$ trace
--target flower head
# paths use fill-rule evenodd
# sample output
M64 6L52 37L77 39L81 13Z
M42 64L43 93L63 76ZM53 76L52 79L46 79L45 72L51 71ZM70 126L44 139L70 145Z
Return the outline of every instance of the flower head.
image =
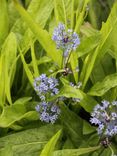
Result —
M72 50L75 51L79 44L80 44L80 40L78 34L71 29L67 29L66 31L65 25L61 23L59 23L58 27L55 28L53 33L52 40L54 40L56 44L58 50L59 49L63 50L64 57L67 57Z
M53 124L57 120L60 113L60 109L58 105L57 107L56 101L49 102L46 100L48 100L47 98L51 96L55 95L59 93L59 89L56 87L60 84L58 84L58 80L52 77L47 77L46 74L41 74L39 77L35 78L34 83L34 88L35 90L39 96L41 101L35 108L35 110L39 113L40 119L40 120L45 122L47 123L51 122Z
M99 135L103 135L109 137L107 136L111 136L111 137L117 134L117 107L116 103L117 103L116 101L110 102L105 100L101 102L102 105L97 104L94 108L94 111L92 112L90 122L93 124L98 125L98 126L97 130Z
M60 113L60 108L55 104L53 103L55 102L41 102L35 107L36 111L40 114L40 120L48 123L51 122L52 124L55 123L56 119L57 120Z
M40 97L41 100L44 101L45 101L46 96L45 98L45 96L50 95L51 96L55 95L59 93L59 90L60 89L56 88L59 84L58 85L58 80L52 77L50 77L50 78L45 75L47 74L41 74L39 77L35 78L34 83L34 88L37 93Z

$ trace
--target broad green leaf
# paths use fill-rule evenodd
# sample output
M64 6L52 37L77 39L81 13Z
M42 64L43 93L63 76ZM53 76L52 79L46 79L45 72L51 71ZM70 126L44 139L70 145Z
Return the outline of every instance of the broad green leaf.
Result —
M8 143L8 145L6 145L6 147L1 150L0 151L0 156L13 156L13 154L12 145L11 147Z
M4 41L4 40L6 37L8 33L9 25L8 14L7 1L5 0L0 0L0 48L1 46Z
M14 9L14 2L12 0L8 0L8 4L7 2L8 6L8 10L9 24L9 29L10 31L12 27L17 20L18 18L19 20L19 14L18 14L16 9Z
M5 90L7 99L10 104L12 104L11 93L10 88L11 88L15 73L16 67L16 63L15 61L14 71L10 76L10 69L12 65L13 64L15 59L16 59L17 51L17 44L16 37L14 33L10 33L6 41L5 42L4 46L2 50L3 52L4 50L5 60L5 67L4 65L5 71Z
M32 0L27 10L27 11L36 22L37 23L43 28L45 27L46 23L50 17L51 13L53 9L53 3L52 1L54 0L42 0L44 1L40 0ZM16 33L19 43L21 49L26 51L27 48L27 51L30 47L32 43L30 43L35 41L35 36L28 27L22 19L21 18L17 20L12 29L12 31Z
M74 3L70 0L61 0L57 1L59 0L54 0L54 8L55 16L57 24L60 22L61 22L65 23L66 27L70 24L71 20L70 22L71 19L71 16L73 16L74 12L73 8L73 4L71 3ZM71 12L72 10L73 12Z
M61 130L59 130L49 141L45 146L40 155L41 156L51 156L53 151L54 151L55 146L61 134Z
M65 20L66 16L65 18L66 14L65 7L63 7L63 4L64 0L58 0L60 1L54 0L54 8L55 16L57 24L60 22L66 23L66 18Z
M53 9L53 0L42 0L44 1L40 0L32 0L27 10L27 11L31 16L36 23L37 23L43 28L45 27L46 23L50 17L51 14ZM28 49L32 43L33 42L34 42L36 37L35 36L31 31L29 28L27 31L26 27L27 28L26 24L24 28L25 34L22 34L22 38L23 37L21 41L21 44L20 45L22 49ZM22 23L24 23L22 19L20 21L20 28L22 25Z
M33 87L33 83L34 79L33 81L33 75L30 70L25 60L24 56L21 51L22 50L19 50L21 58L25 71L30 82Z
M10 134L1 138L0 139L0 151L4 149L9 143L12 147L13 153L13 156L20 156L18 155L25 156L39 156L39 155L41 151L45 145L50 139L60 128L60 126L56 125L47 125L39 128L35 128L26 130L12 134Z
M11 32L5 41L2 47L1 54L1 65L0 69L1 67L0 75L1 79L0 77L1 80L3 76L4 78L4 80L2 81L0 81L1 84L2 82L1 86L3 85L5 92L5 94L9 103L12 104L11 94L10 92L10 88L11 88L15 73L16 63L15 58L16 60L17 50L17 43L15 34ZM14 70L11 74L11 69L13 68L11 68L14 63ZM0 90L2 90L1 92L4 92L3 89ZM4 86L3 84L4 82ZM0 93L2 94L4 93Z
M55 99L57 97L65 96L63 97L72 98L70 97L75 98L79 98L81 101L77 104L80 104L86 111L91 112L92 111L94 107L97 103L93 98L86 94L82 91L79 89L77 89L71 86L67 85L65 85L65 87L64 85L60 91L60 92L56 97L55 95Z
M68 98L72 97L75 98L80 98L82 101L83 97L83 96L80 90L68 85L67 85L63 86L63 87L60 91L60 93L56 96L64 96Z
M74 149L75 147L69 137L68 137L64 144L63 149Z
M96 129L90 125L87 121L84 120L83 123L83 134L86 135L94 132Z
M106 77L105 78L103 81L99 82L98 82L92 87L88 93L89 95L96 96L101 96L105 94L108 90L116 86L117 86L117 73L109 75Z
M77 53L76 52L72 52L70 59L70 62L73 74L76 84L78 83L78 72L76 72L76 70L78 67L78 60Z
M100 143L100 139L97 133L98 132L94 133L90 134L92 135L83 135L83 139L82 143L79 148L83 148L88 147L86 148L91 147L92 147L96 145L99 145Z
M60 104L61 112L61 121L62 121L66 131L66 133L70 138L76 147L77 147L81 144L82 140L82 136L83 136L82 132L83 124L83 120L73 112L63 103Z
M102 39L101 47L98 57L98 59L101 59L105 54L110 47L113 43L113 36L114 38L116 37L115 34L117 31L116 26L117 28L117 15L116 17L117 11L117 2L115 2L111 10L111 12L105 24L104 22L102 26L100 33L101 31Z
M85 25L82 25L80 30L83 35L88 37L92 36L97 35L99 34L99 30L95 29L87 22L85 23L83 24ZM100 33L100 35L101 35L101 34Z
M26 0L25 3L26 6L28 6L31 1L32 0Z
M117 11L117 3L116 1L113 7L106 23L102 25L101 31L100 31L102 38L100 43L97 47L94 53L93 54L89 54L85 60L84 65L81 76L81 79L80 79L83 83L83 88L84 88L90 76L94 66L96 62L100 62L99 61L104 55L110 47L112 45L112 41L111 39L114 34L115 32L116 34L117 20L117 15L116 17Z
M89 37L87 37L83 40L81 40L81 42L78 48L77 47L77 51L78 57L81 57L86 54L92 52L93 49L99 44L100 40L100 38L101 38L99 34L98 33L95 35L93 35Z
M109 148L105 149L104 150L100 152L100 156L106 156L104 155L108 156L111 156L112 154Z
M25 97L17 99L14 103L14 105L17 104L23 104L31 100L33 98L31 97Z
M95 49L97 50L93 52L95 53L91 53L87 55L83 63L84 63L82 71L81 70L80 81L81 81L83 85L82 84L82 89L84 89L89 78L94 66L97 55L99 51L99 47Z
M39 76L38 64L36 59L34 47L34 43L31 47L31 53L32 61L34 72L34 76L37 77Z
M94 147L85 148L73 149L67 149L55 151L53 154L53 156L77 156L91 152L95 152L94 151L99 149L100 147L101 146L98 146Z
M36 24L28 13L18 4L17 0L14 0L14 2L15 6L22 17L27 24L35 35L39 41L40 43L47 53L47 55L49 55L60 67L61 65L62 56L61 53L59 52L60 51L56 49L56 45L55 44L52 40L51 37L47 31L42 29L39 25Z
M91 75L91 79L93 83L94 84L99 81L101 81L108 75L115 73L116 71L115 65L113 63L113 58L108 54L106 54L102 60L99 60L101 61L97 64L95 64L94 68Z
M7 127L8 127L17 121L18 121L24 118L30 114L32 113L36 119L37 117L38 119L36 111L30 111L29 107L28 109L29 105L29 102L30 98L22 98L24 99L20 99L16 101L13 105L4 107L1 115L0 116L0 127L6 128Z
M90 21L92 25L94 28L98 28L99 23L98 22L97 11L96 13L97 9L100 10L97 8L100 8L100 6L98 2L99 1L93 0L95 1L90 1L89 6L90 10L89 8L89 15ZM97 7L95 7L96 4Z
M77 20L75 28L75 32L78 32L79 34L80 28L84 20L87 7L87 3L88 4L90 0L86 0L82 1L83 4L82 10L79 14L79 10L77 13L76 11L76 18L77 16L76 22Z
M3 107L5 102L6 97L5 94L5 73L1 71L3 71L4 61L3 57L0 57L0 87L1 85L0 94L0 106Z
M48 63L52 61L52 59L46 56L42 56L44 57L41 57L41 59L35 61L37 61L37 64L38 66L42 64ZM29 67L32 67L33 66L33 62L32 61L29 65Z

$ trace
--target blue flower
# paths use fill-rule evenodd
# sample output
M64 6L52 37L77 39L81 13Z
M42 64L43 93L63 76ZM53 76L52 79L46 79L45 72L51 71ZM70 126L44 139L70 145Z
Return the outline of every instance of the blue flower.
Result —
M34 83L34 88L37 93L37 95L39 95L41 101L35 108L35 109L39 114L40 120L45 122L47 123L51 122L52 124L55 123L55 122L58 118L60 113L60 109L58 105L57 107L56 101L49 102L46 100L48 100L47 98L51 96L55 95L59 93L59 89L56 87L60 84L58 84L58 80L52 77L47 77L46 74L41 74L39 77L35 78Z
M69 53L73 50L74 52L80 43L80 40L78 34L71 29L66 30L65 25L61 23L59 23L59 25L55 28L53 33L52 40L54 40L56 44L57 49L59 49L63 50L63 55L64 57L68 57Z
M58 80L54 78L50 77L49 79L46 75L47 74L41 74L39 77L35 78L34 83L34 88L37 93L38 96L39 94L41 101L45 101L46 96L48 95L52 96L58 94L59 93L59 89L56 87L60 84L58 84Z
M109 137L111 137L117 134L117 101L110 102L105 100L101 102L101 105L97 104L94 108L93 113L92 111L90 122L93 124L98 125L98 126L97 130L99 135L103 135L107 137L111 136Z
M36 111L40 114L40 120L45 122L49 123L49 122L53 124L57 120L60 113L61 112L59 106L58 106L53 102L41 102L35 107Z

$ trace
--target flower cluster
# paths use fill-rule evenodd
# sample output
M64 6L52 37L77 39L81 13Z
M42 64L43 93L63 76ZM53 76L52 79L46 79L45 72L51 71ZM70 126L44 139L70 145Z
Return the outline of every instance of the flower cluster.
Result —
M58 94L59 92L58 88L56 88L59 84L58 85L58 80L54 78L49 77L51 78L49 78L45 75L47 74L41 74L39 77L35 78L34 84L34 88L37 93L37 95L39 95L41 100L43 101L44 100L47 98L49 97L47 96L52 96Z
M47 74L43 74L39 76L40 77L35 78L34 83L34 88L37 93L37 96L38 94L41 100L41 102L35 107L36 111L40 113L40 120L49 123L49 122L54 123L58 117L59 113L60 115L60 110L58 106L56 105L56 101L48 102L47 103L47 99L51 96L55 95L59 93L59 89L56 87L60 84L58 84L58 80L54 78L50 77L50 78L45 75Z
M117 134L117 101L109 102L105 100L101 102L102 105L97 104L94 108L94 110L92 114L90 115L92 116L90 120L91 123L97 125L98 125L98 126L97 130L99 135L103 135L107 137L111 136L109 137L111 137Z
M55 122L58 118L59 113L60 115L60 111L59 107L52 102L49 102L43 101L35 107L36 111L39 112L40 116L40 120L48 123L51 122L52 124L55 123Z
M53 33L52 40L54 40L56 43L57 48L63 50L64 57L67 57L72 50L75 51L79 44L80 44L80 40L78 35L76 35L78 34L72 31L74 30L70 29L66 30L65 25L61 23L59 23L58 27L55 28Z

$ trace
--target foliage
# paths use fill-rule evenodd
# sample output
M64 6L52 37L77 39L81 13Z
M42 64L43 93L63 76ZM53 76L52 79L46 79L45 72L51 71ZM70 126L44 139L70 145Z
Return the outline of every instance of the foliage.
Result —
M97 0L11 0L0 0L0 86L0 156L46 156L76 156L80 155L87 156L106 156L117 155L117 136L110 137L97 135L96 126L90 123L93 109L96 115L95 105L104 100L111 102L117 101L117 43L116 45L117 37L117 2L114 0L109 1ZM47 114L50 111L48 118L54 116L53 120L47 119ZM108 114L111 108L108 106L108 110L102 109ZM45 74L47 75L45 79L39 80ZM69 53L65 56L65 49ZM103 119L100 113L102 123ZM61 25L63 28L60 32ZM42 116L44 120L40 120ZM112 118L111 123L114 123ZM46 87L50 89L45 90ZM47 112L45 113L45 106ZM48 123L42 122L47 121ZM114 122L115 127L117 126ZM35 80L37 84L35 85Z

